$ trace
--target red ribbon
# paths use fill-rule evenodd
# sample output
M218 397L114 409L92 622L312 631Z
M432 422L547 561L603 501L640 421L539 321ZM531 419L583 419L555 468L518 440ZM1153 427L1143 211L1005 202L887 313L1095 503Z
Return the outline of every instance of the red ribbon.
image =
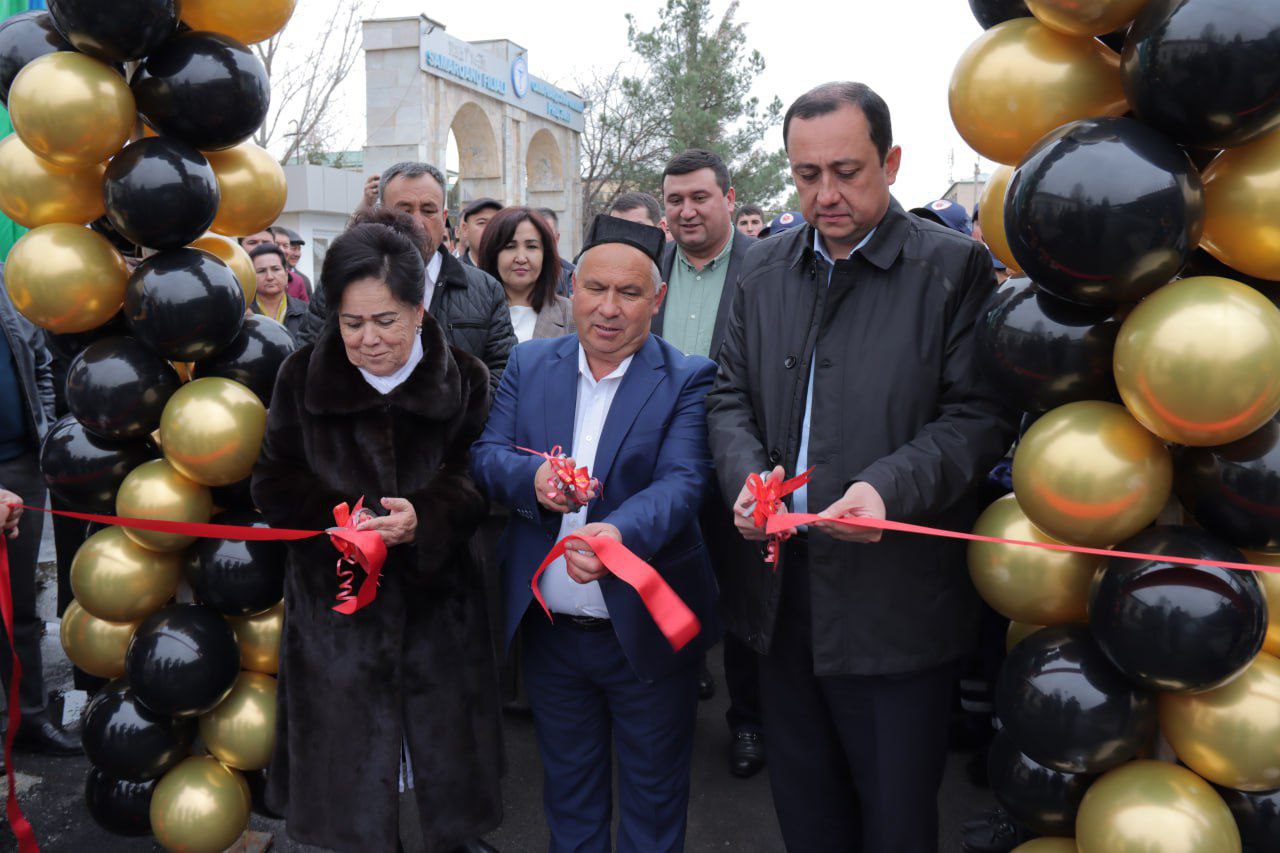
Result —
M345 502L334 508L334 516L338 526L327 531L333 544L342 555L337 564L337 572L339 580L338 604L331 609L348 616L372 603L376 596L381 570L387 555L386 545L377 531L362 531L357 529L360 514L364 509L362 496L351 510ZM358 592L352 596L353 571L343 566L357 564L365 571L365 577Z
M784 513L771 516L765 530L770 535L780 535L794 530L798 527L820 521L837 523L847 526L896 532L911 533L986 543L1021 546L1107 557L1115 557L1147 561L1156 561L1195 566L1215 566L1231 569L1253 571L1280 572L1280 568L1256 564L1143 553L1072 545L1054 542L1041 542L1002 538L955 531L907 523L863 517L825 518L815 514Z
M557 559L563 556L569 541L576 540L586 543L610 572L636 590L649 613L674 650L679 651L699 633L701 625L696 616L653 567L643 561L621 543L604 536L581 536L570 534L555 545L535 571L531 583L533 594L549 619L554 619L539 589L539 581L546 568Z
M576 469L569 465L560 445L557 445L548 453L518 446L513 446L518 450L540 457L548 461L555 477L547 484L561 490L579 506L587 505L586 494L590 491L600 492L600 483L596 478L592 477L586 467L580 467Z
M759 528L765 528L769 521L786 508L781 499L807 484L813 467L786 481L770 476L766 478L756 473L750 474L747 480L747 489L754 499L752 518L755 525ZM788 535L790 531L784 531L770 536L766 545L765 563L776 566L779 552L778 543Z
M14 766L12 758L12 748L21 720L21 712L19 692L22 674L21 662L18 657L14 635L13 606L7 545L7 537L0 533L0 613L10 645L12 661L12 673L9 686L8 727L4 744L4 753L8 786L6 812L9 824L17 840L21 853L38 853L39 849L32 826L23 813L17 801Z

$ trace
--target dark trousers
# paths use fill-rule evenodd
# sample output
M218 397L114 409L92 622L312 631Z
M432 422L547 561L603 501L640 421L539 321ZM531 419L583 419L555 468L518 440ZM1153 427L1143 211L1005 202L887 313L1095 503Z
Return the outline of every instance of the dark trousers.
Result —
M787 849L793 853L847 853L920 853L937 850L938 828L937 797L946 758L949 702L954 681L954 667L949 665L922 672L877 676L815 676L812 651L808 553L801 541L788 544L778 620L770 653L761 657L761 692L769 750L769 772L775 808Z
M698 690L697 658L653 683L641 681L630 666L612 629L587 631L571 626L567 617L559 617L553 626L539 611L524 618L524 678L534 720L544 774L544 805L553 853L607 853L611 850L612 774L611 752L617 752L620 818L616 849L622 853L664 853L684 849L690 782L690 769Z
M41 652L43 625L36 612L36 568L45 519L41 512L24 512L18 526L19 536L7 542L14 615L14 643L22 668L20 703L23 716L31 716L46 712L46 701ZM16 493L27 506L44 507L47 487L39 470L37 452L32 450L17 457L0 463L0 486ZM11 653L8 640L0 629L0 674L6 688L6 702L11 675Z
M723 639L723 654L726 686L730 703L726 713L726 720L731 733L742 731L760 733L762 726L762 717L760 705L759 656L748 646L731 633L726 632Z

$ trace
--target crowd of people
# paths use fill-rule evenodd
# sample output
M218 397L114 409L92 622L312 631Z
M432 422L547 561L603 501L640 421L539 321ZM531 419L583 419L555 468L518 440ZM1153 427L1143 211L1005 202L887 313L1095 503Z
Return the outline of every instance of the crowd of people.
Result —
M376 604L348 617L333 612L332 554L317 540L289 543L277 736L266 797L298 842L340 850L491 850L481 839L501 822L502 710L532 711L540 757L551 851L674 851L684 849L697 702L715 690L705 654L723 641L730 773L746 778L767 767L781 833L788 851L926 851L938 848L938 799L960 669L979 640L980 602L966 574L964 545L839 523L846 518L892 519L967 531L980 510L983 484L1014 438L1015 418L974 367L974 320L1001 275L964 207L943 199L908 212L890 194L901 163L887 104L865 85L833 82L804 93L788 109L782 132L801 209L772 216L737 197L727 164L713 150L685 150L665 164L659 196L626 191L594 222L574 263L561 258L555 212L476 198L451 218L443 173L428 163L401 162L370 179L349 227L327 250L315 285L297 269L303 239L280 226L241 239L257 275L252 311L280 321L301 346L280 370L251 492L272 527L316 528L337 503L365 496L364 529L378 531L389 551ZM44 500L36 446L54 411L53 361L39 336L0 291L0 483L33 504ZM0 494L0 524L18 535L12 557L26 744L70 753L77 744L45 714L33 582L42 517L8 513ZM697 637L675 652L633 588L612 574L587 539L619 542L658 571L701 623ZM758 522L751 481L785 480L809 469L811 475L786 501L821 518L771 546ZM554 461L525 447L590 471L587 484L564 485ZM542 566L553 545L572 534L564 555ZM615 761L619 818L612 838Z

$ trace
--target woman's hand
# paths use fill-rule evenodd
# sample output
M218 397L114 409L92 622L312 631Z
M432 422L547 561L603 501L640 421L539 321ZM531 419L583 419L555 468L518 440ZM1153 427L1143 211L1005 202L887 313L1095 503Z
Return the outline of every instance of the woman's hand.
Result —
M415 539L417 522L416 512L413 506L408 500L402 498L388 497L381 500L381 505L389 511L388 515L364 520L358 524L357 529L377 531L388 548L402 544L412 543Z

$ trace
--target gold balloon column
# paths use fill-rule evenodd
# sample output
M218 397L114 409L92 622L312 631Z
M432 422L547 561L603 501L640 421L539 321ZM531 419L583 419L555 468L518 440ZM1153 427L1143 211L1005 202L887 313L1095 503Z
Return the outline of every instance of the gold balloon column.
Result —
M950 80L949 107L957 131L976 152L999 163L982 192L979 219L985 242L1015 276L994 294L976 322L993 381L1029 416L1013 451L1011 492L988 506L973 531L984 536L1280 567L1280 105L1280 84L1273 67L1280 45L1280 4L1266 0L1024 0L1030 15L994 23L963 53ZM1280 574L1095 556L976 541L968 549L969 573L980 596L1010 623L996 704L1022 760L1061 775L1074 796L1033 805L1029 792L994 793L1015 819L1045 836L1016 849L1081 853L1280 850L1280 827L1232 815L1248 797L1280 790ZM1103 682L1109 680L1110 701L1147 709L1148 730L1115 760L1120 725L1097 729L1092 741L1055 742L1058 725L1075 718L1066 741L1102 720ZM1206 657L1218 674L1193 673L1190 658L1214 629L1236 644ZM1156 730L1179 762L1147 760L1153 754ZM1047 390L1037 398L1013 381L1041 375ZM1163 663L1178 677L1155 677Z
M65 343L78 378L72 412L52 433L106 440L126 459L108 474L82 470L70 450L44 469L49 482L92 482L69 508L141 519L204 523L215 520L215 500L236 505L230 524L261 523L245 496L265 428L266 406L249 387L215 374L178 386L169 365L188 381L200 360L222 355L230 375L249 376L262 365L231 363L225 353L262 351L239 337L257 288L251 260L235 239L267 228L282 214L287 194L283 169L271 154L249 140L269 109L268 73L246 45L271 38L288 23L297 0L193 0L114 4L106 16L85 0L69 0L37 13L42 32L55 28L75 47L32 58L12 79L7 104L15 133L0 141L0 211L29 230L4 259L7 292L20 314L54 335L77 335ZM147 705L138 667L151 666L151 681L164 683L181 662L143 651L183 633L166 620L197 611L203 625L226 629L213 648L229 666L205 667L199 641L186 644L178 655L228 678L242 662L236 682L215 684L216 706L196 705L206 755L171 760L150 797L150 829L164 849L217 852L233 845L247 826L252 801L243 774L266 768L274 746L276 687L284 601L257 613L275 591L259 582L254 606L226 602L238 571L256 571L278 583L277 551L237 552L234 539L218 545L232 552L211 569L198 564L193 537L119 526L103 528L84 541L73 558L70 583L75 598L61 619L60 637L68 659L90 675L123 680L107 690ZM129 418L130 438L107 433L100 415L131 393L148 398ZM208 109L209 91L240 93L234 110ZM223 591L207 586L190 602L201 570L222 573ZM111 748L126 754L149 748L123 738ZM97 796L120 796L127 786L113 785ZM190 714L180 697L167 713ZM195 693L209 685L188 671ZM136 802L118 809L136 814Z

